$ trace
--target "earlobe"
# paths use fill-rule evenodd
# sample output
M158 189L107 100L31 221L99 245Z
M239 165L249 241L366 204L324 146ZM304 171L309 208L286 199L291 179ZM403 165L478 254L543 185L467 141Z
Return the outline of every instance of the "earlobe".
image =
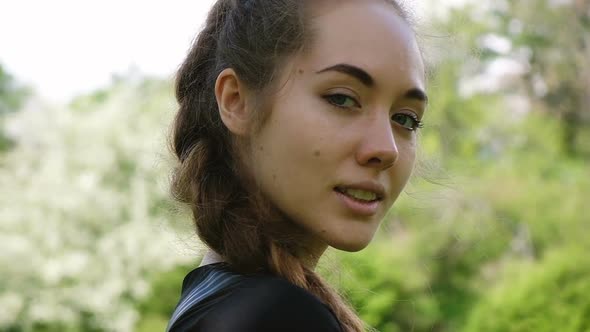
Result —
M246 89L241 83L235 71L231 68L227 68L220 73L216 81L215 88L215 94L221 119L227 128L234 134L239 136L243 136L247 135L249 122L250 118L246 100Z

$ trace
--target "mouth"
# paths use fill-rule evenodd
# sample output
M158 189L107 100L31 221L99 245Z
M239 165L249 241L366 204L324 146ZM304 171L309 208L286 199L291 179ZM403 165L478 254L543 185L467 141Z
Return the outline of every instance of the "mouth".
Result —
M333 190L337 192L361 203L368 203L383 200L382 195L380 195L376 192L368 190L359 189L343 187L335 187Z
M356 216L364 218L371 217L378 213L383 199L383 194L371 190L347 187L339 187L334 187L334 191L338 200L343 208Z
M380 201L384 199L385 195L385 190L384 186L379 183L368 181L344 185L339 185L333 188L335 191L339 193L361 202L367 202Z
M333 189L343 206L344 207L355 215L364 216L374 216L379 210L380 205L384 198L385 194L383 187L378 184L370 183L364 183L348 186L337 186Z

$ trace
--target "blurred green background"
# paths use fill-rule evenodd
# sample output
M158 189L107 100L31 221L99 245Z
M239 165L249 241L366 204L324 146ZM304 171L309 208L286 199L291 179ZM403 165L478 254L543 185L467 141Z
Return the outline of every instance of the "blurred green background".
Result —
M329 252L318 269L350 300L365 322L379 331L489 332L590 332L590 217L588 211L590 200L590 0L521 0L461 5L418 22L418 34L431 69L429 92L431 102L421 134L421 157L413 179L392 210L370 247L358 253ZM45 331L163 331L178 297L183 276L198 264L201 251L186 211L172 202L167 192L171 158L166 149L166 137L175 108L170 80L131 73L114 78L111 86L73 99L67 106L47 103L0 66L0 331L13 332Z

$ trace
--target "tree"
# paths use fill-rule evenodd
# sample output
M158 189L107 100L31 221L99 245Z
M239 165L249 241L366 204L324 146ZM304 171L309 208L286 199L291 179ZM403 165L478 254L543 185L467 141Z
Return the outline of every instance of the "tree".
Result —
M536 109L555 115L562 121L562 144L564 152L571 156L590 156L590 146L585 143L584 135L590 128L590 0L553 1L547 0L494 1L494 14L497 19L498 31L512 40L514 57L523 58L530 66L530 70L522 77L526 92Z
M494 332L498 331L513 332L526 332L530 331L543 332L561 331L566 332L581 332L590 330L590 282L587 277L590 272L590 261L585 251L580 248L564 248L551 251L541 262L531 266L519 264L514 267L514 272L508 274L501 284L490 292L476 307L463 332Z
M0 65L0 152L6 151L14 145L14 142L4 134L3 128L4 118L6 114L17 111L20 107L28 94L28 90L25 88L17 85L12 76L3 69L2 65Z
M165 123L169 123L174 105L169 82L146 79L132 82L120 81L103 92L79 98L69 107L24 108L9 119L15 130L14 140L19 143L12 150L0 155L0 242L2 246L0 253L0 331L22 332L37 331L133 331L138 315L135 303L148 293L150 274L170 268L185 260L172 243L176 242L174 231L165 230L178 216L173 213L173 207L166 191L169 160L165 156Z

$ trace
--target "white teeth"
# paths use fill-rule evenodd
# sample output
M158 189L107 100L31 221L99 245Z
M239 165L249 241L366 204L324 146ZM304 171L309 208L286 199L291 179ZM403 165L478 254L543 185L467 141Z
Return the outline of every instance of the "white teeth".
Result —
M354 189L344 189L344 193L357 199L362 200L368 201L372 201L377 199L377 195L376 193L362 190Z

